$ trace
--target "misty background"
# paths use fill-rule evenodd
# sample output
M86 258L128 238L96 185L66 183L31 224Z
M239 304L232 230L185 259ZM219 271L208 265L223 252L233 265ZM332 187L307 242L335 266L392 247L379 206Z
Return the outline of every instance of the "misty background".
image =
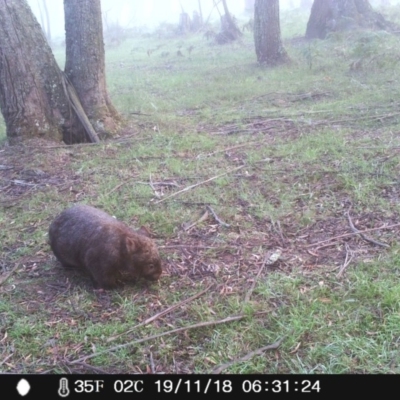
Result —
M195 10L198 11L199 7L199 0L101 0L101 4L103 19L103 26L117 25L124 28L140 27L144 30L150 31L154 29L162 23L178 24L182 9L191 16ZM64 25L64 19L63 0L27 0L39 23L43 26L45 19L40 16L45 14L43 4L45 1L50 19L51 39L63 39L65 34ZM237 18L249 18L252 16L246 8L246 3L252 3L252 1L238 0L227 0L227 4L231 13ZM214 6L214 0L200 0L203 14L204 22L209 18L209 23L220 19L219 14L217 10ZM307 3L311 5L313 1L291 0L280 0L280 7L281 11L297 8ZM400 0L371 0L370 2L373 7L380 6L398 4ZM223 14L222 4L219 4L219 9Z

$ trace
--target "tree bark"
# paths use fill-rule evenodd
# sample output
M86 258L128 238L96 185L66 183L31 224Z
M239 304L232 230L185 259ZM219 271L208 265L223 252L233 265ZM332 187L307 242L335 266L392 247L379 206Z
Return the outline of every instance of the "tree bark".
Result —
M120 118L109 97L106 86L105 69L105 58L100 0L64 0L66 43L66 57L65 72L75 88L84 110L96 132L102 137L112 136L119 127Z
M0 106L6 125L7 136L11 145L24 139L36 137L52 138L58 140L62 138L74 122L74 117L70 112L67 98L63 89L62 80L62 74L56 62L40 26L25 0L0 0Z
M258 63L269 66L274 66L289 62L290 60L282 44L280 28L279 11L279 0L256 0L254 8L254 37L257 59Z
M368 0L314 0L305 36L310 39L316 38L323 39L331 32L348 30L353 29L358 27L363 28L373 29L392 30L396 29L395 25L385 20L383 16L373 10Z

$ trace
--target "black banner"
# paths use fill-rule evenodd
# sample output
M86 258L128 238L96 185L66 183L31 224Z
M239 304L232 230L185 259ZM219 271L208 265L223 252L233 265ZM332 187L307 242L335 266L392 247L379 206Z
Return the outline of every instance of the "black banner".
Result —
M146 396L157 395L170 397L184 395L215 395L249 397L257 396L265 398L270 398L287 396L296 397L323 397L335 395L346 395L369 396L377 394L397 395L400 382L400 375L16 375L0 374L0 388L1 397L8 400L17 399L33 399L48 398L83 399L88 398L95 399L142 398Z

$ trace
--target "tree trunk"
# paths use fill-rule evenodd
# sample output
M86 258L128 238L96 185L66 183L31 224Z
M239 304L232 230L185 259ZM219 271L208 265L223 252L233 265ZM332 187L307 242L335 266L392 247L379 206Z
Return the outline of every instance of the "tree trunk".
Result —
M218 44L223 44L231 42L237 40L243 34L240 30L231 15L227 6L226 0L222 0L222 2L225 14L221 16L221 31L216 36L216 40Z
M373 10L368 0L314 0L311 10L310 17L307 26L306 37L310 39L316 38L323 39L331 32L348 30L353 29L358 27L362 28L377 29L392 30L397 28L393 24L385 20L383 16Z
M7 136L11 145L24 139L36 137L54 138L59 141L62 137L66 140L65 135L73 124L76 117L71 114L67 98L62 86L62 74L56 62L40 26L25 0L0 0L0 106L6 125Z
M105 59L101 13L100 0L64 0L66 43L66 57L65 72L75 88L83 108L96 132L102 137L112 136L118 128L120 118L110 99L106 88L105 69Z
M279 14L279 0L256 0L254 10L254 36L257 61L261 64L271 66L275 66L280 64L289 62L290 60L282 44L281 38Z

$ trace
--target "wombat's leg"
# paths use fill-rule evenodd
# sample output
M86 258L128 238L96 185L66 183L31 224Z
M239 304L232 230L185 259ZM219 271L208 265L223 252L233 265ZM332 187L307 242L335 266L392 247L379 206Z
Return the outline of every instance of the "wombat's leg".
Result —
M63 262L60 262L62 266L63 267L68 269L72 269L77 267L75 266L74 265Z
M103 270L102 273L99 273L91 274L94 285L96 288L111 289L112 289L118 286L115 274L109 273L105 273Z

